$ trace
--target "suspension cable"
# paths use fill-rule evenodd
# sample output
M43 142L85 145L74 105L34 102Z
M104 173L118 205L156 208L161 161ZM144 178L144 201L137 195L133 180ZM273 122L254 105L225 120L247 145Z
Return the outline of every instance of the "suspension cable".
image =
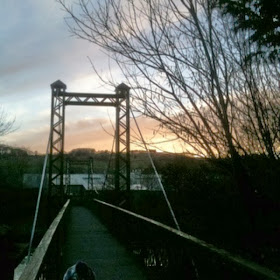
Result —
M163 193L167 204L172 217L177 229L180 231L181 231L179 224L176 218L175 214L168 198L166 192L162 183L159 175L155 166L149 150L148 151L147 145L145 141L135 117L133 112L132 109L130 109L135 123L138 131L140 135L141 139L148 154L148 156L149 158L155 173L159 184ZM199 280L199 274L195 263L193 259L194 258L191 258L191 262L195 272L196 279Z
M110 155L108 163L107 168L105 175L105 176L102 188L105 188L105 186L108 176L108 174L111 163L113 152L114 147L115 143L116 136L114 133L114 136L112 146Z
M159 184L162 191L164 195L164 197L170 212L177 229L180 230L180 227L175 215L175 214L168 198L160 177L155 166L149 150L148 151L147 145L142 134L140 129L133 112L131 108L131 112L135 123L140 136L145 148L149 158Z
M44 183L45 176L47 163L48 158L48 154L50 145L50 139L51 135L50 134L48 141L44 162L41 179L39 190L36 207L33 223L29 245L27 263L28 263L30 259L32 247L33 240L34 238L35 230L37 222L38 215L40 204L42 191Z
M88 181L88 189L90 188L89 183L90 180L92 184L91 183L92 190L93 188L96 194L99 194L97 187L93 184L93 173L94 175L93 170L93 165L91 160L89 163L88 174L88 178L90 178L91 175L92 180L89 179Z

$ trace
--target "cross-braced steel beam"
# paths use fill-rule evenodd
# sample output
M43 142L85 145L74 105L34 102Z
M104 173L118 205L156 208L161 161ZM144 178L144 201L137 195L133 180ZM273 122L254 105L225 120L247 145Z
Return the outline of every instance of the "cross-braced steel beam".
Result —
M51 85L52 93L51 124L50 158L49 169L49 195L55 195L63 193L63 169L64 161L63 157L64 145L64 137L65 115L65 105L64 103L65 99L64 95L66 88L65 84L58 80Z
M124 84L120 84L116 89L116 94L86 93L74 93L66 92L66 85L59 80L51 84L52 94L51 127L51 140L50 153L49 176L49 195L62 194L64 187L63 177L64 171L64 138L65 116L65 105L106 106L116 107L116 141L115 180L115 190L130 190L130 137L129 92L130 88Z
M68 158L66 160L66 172L64 177L65 179L65 187L64 189L66 194L69 195L70 195L71 187L71 174L73 171L73 166L75 166L86 165L88 173L86 174L88 175L87 180L87 189L92 191L94 190L93 171L93 158L91 157L87 160L72 160Z
M129 93L130 88L124 84L120 84L116 89L117 102L116 113L116 163L115 184L115 188L118 190L126 188L126 190L130 190L130 119L129 114L130 110Z

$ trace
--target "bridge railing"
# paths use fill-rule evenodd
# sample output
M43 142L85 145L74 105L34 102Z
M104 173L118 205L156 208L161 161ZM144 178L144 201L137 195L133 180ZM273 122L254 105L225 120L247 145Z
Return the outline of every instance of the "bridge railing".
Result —
M70 200L67 201L62 208L46 232L38 246L35 250L33 254L20 277L19 280L42 280L51 279L53 280L60 279L59 270L60 272L61 248L63 237L63 223L66 212L69 206Z
M213 279L217 280L222 279L234 280L241 279L249 279L253 280L258 279L280 279L280 275L258 264L220 249L197 238L156 221L115 206L99 200L95 199L95 209L113 233L119 236L130 248L138 257L138 258L146 267L151 279Z

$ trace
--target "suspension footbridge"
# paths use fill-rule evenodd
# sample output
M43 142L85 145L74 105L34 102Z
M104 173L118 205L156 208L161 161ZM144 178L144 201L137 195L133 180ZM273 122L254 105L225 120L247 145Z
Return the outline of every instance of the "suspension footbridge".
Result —
M151 157L151 163L158 179L159 184L170 213L174 226L167 225L130 211L130 192L130 114L129 87L124 84L118 85L115 94L107 94L75 93L66 91L66 85L59 80L51 85L52 93L51 127L48 145L30 242L28 261L19 278L21 280L50 279L62 279L66 269L78 260L82 260L88 263L95 271L98 279L109 280L173 279L280 279L279 275L271 270L252 261L233 254L225 250L214 246L181 230L173 210ZM65 178L65 171L69 166L69 162L65 164L64 148L65 108L69 105L92 106L112 106L116 108L115 149L115 176L114 203L109 203L100 199L98 193L87 193L73 197L68 193L70 181ZM36 226L36 221L43 187L46 177L48 181L47 192L50 210L55 202L61 204L61 209L57 214L37 247L33 249L33 239ZM138 125L136 124L145 147L146 145ZM45 173L48 165L48 174Z

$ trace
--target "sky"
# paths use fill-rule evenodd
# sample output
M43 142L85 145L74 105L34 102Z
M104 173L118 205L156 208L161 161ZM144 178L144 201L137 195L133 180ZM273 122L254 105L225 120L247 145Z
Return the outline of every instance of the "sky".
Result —
M15 131L5 136L0 137L0 143L13 146L27 148L34 152L45 153L50 126L51 93L50 84L59 79L65 83L69 92L113 93L114 89L103 85L93 71L88 57L106 74L108 67L108 57L96 46L71 36L64 20L66 14L55 0L1 0L0 17L0 105L9 117L15 118ZM98 150L111 150L113 139L112 135L113 131L112 124L114 120L114 109L95 107L67 107L66 116L65 152L78 148L94 148ZM140 118L140 126L146 140L152 139L155 128L157 124L152 120ZM171 152L180 152L178 145L172 142L158 147ZM113 68L110 73L114 76L115 81L124 82L118 70ZM157 135L156 141L165 141ZM138 149L139 147L132 145L132 149Z

